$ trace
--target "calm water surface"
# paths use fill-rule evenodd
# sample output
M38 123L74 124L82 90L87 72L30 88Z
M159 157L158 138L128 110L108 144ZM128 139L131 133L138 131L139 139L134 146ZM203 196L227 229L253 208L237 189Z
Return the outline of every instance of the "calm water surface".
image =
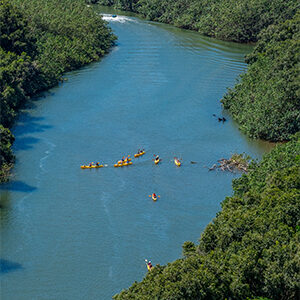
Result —
M170 26L146 22L133 17L119 16L113 19L108 15L104 15L119 38L116 48L101 61L68 75L68 82L49 91L45 98L35 99L31 109L26 110L13 130L16 140L14 148L17 158L12 182L1 187L1 221L0 225L1 245L1 299L107 299L136 280L141 280L146 273L145 258L151 259L154 264L165 264L181 256L181 244L186 240L197 241L202 231L220 209L220 202L231 193L231 181L236 175L218 172L209 172L205 166L210 166L223 157L227 157L236 152L246 152L258 159L268 149L268 145L248 140L230 119L222 125L212 114L223 115L219 101L228 86L233 86L238 75L245 70L243 56L251 50L248 46L222 42L202 37L198 33L181 30ZM124 155L133 155L140 146L148 150L146 155L134 161L133 166L113 169L112 164ZM103 161L108 167L96 170L82 170L79 165L92 161ZM183 159L182 168L176 168L171 160L175 155ZM153 154L159 154L163 160L160 165L153 165ZM154 191L162 197L155 203L147 196Z

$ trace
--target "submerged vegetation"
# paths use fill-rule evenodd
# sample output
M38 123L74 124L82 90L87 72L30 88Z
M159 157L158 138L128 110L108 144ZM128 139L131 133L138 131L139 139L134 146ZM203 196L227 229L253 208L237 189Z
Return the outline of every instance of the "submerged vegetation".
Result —
M300 176L300 135L298 134L290 142L276 147L270 153L265 155L260 163L252 162L249 167L248 173L233 181L234 194L223 201L222 210L206 228L201 236L200 242L197 246L191 242L185 242L183 246L183 257L165 266L156 265L140 283L135 282L128 290L124 290L113 298L118 299L234 299L251 299L261 297L266 297L270 299L296 299L299 292L300 272L299 258L300 254Z
M115 38L101 17L79 0L66 0L62 1L56 0L28 0L24 1L18 0L0 0L0 87L1 109L1 140L0 181L6 181L9 167L13 164L13 156L10 148L13 138L8 128L12 126L19 109L23 107L30 97L43 90L50 88L58 83L63 73L75 69L100 58L107 52L112 45Z

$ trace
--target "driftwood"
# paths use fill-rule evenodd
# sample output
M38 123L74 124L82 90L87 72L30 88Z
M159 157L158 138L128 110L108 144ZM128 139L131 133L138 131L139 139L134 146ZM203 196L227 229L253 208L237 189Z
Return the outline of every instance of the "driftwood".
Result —
M232 172L241 171L247 173L249 165L250 159L250 157L244 154L233 154L231 158L227 159L223 158L219 160L218 159L218 164L214 164L212 167L208 168L209 170L210 171L219 169L219 170Z

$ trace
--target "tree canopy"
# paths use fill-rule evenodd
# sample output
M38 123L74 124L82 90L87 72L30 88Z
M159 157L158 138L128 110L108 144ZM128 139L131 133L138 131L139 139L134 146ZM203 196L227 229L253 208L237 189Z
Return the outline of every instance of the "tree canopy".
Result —
M0 87L1 109L1 133L10 135L8 128L12 126L19 109L24 106L29 98L41 91L50 88L58 83L63 73L80 67L93 61L97 60L105 54L113 44L115 37L100 16L85 5L83 1L77 0L67 0L63 1L55 0L29 0L25 1L17 0L0 0ZM5 137L1 139L2 158L0 162L0 169L6 169L13 161L13 156L10 149L13 140L9 142ZM6 180L3 175L1 181Z
M233 181L233 196L226 198L222 204L222 210L206 228L202 234L198 246L189 241L183 244L183 257L165 266L156 265L140 283L135 282L130 288L113 297L117 299L211 299L296 299L300 289L300 242L300 176L300 135L298 134L290 142L276 147L258 163L253 162L247 175Z
M240 80L233 89L229 90L222 100L225 108L229 110L233 117L239 124L242 131L246 133L251 137L275 141L280 141L289 140L290 136L299 131L300 127L300 103L299 99L300 93L299 76L300 62L299 64L300 42L300 13L298 12L292 19L280 24L270 26L260 33L259 40L254 50L247 58L249 65L248 72L241 76Z
M255 42L261 30L272 24L276 24L286 20L292 18L297 9L298 2L295 0L278 0L274 1L264 0L242 0L238 1L232 0L222 0L218 1L214 0L175 0L171 1L167 0L85 0L89 3L99 3L105 5L112 5L120 9L132 11L140 14L150 20L171 24L182 28L196 30L203 34L221 39L240 42Z

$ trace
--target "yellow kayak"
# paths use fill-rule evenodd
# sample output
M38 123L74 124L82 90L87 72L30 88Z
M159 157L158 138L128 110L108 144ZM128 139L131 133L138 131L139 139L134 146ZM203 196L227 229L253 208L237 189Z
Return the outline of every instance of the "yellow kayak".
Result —
M155 159L154 162L156 164L158 164L160 161L159 157L158 159Z
M90 166L82 165L81 168L84 169L98 168L105 167L102 165L94 165Z
M147 264L147 267L148 271L151 271L153 267L152 265L152 267Z
M136 154L134 154L135 159L136 158L145 154L146 153L144 150L143 152Z
M123 160L125 161L120 160L116 163L118 164L123 164L131 161L131 159L129 158L127 159Z
M125 166L132 165L132 162L130 162L126 163L128 162L124 163L118 164L120 163L114 164L114 167L121 167Z
M181 167L181 162L177 159L175 157L174 161L175 165L179 167L180 165Z

